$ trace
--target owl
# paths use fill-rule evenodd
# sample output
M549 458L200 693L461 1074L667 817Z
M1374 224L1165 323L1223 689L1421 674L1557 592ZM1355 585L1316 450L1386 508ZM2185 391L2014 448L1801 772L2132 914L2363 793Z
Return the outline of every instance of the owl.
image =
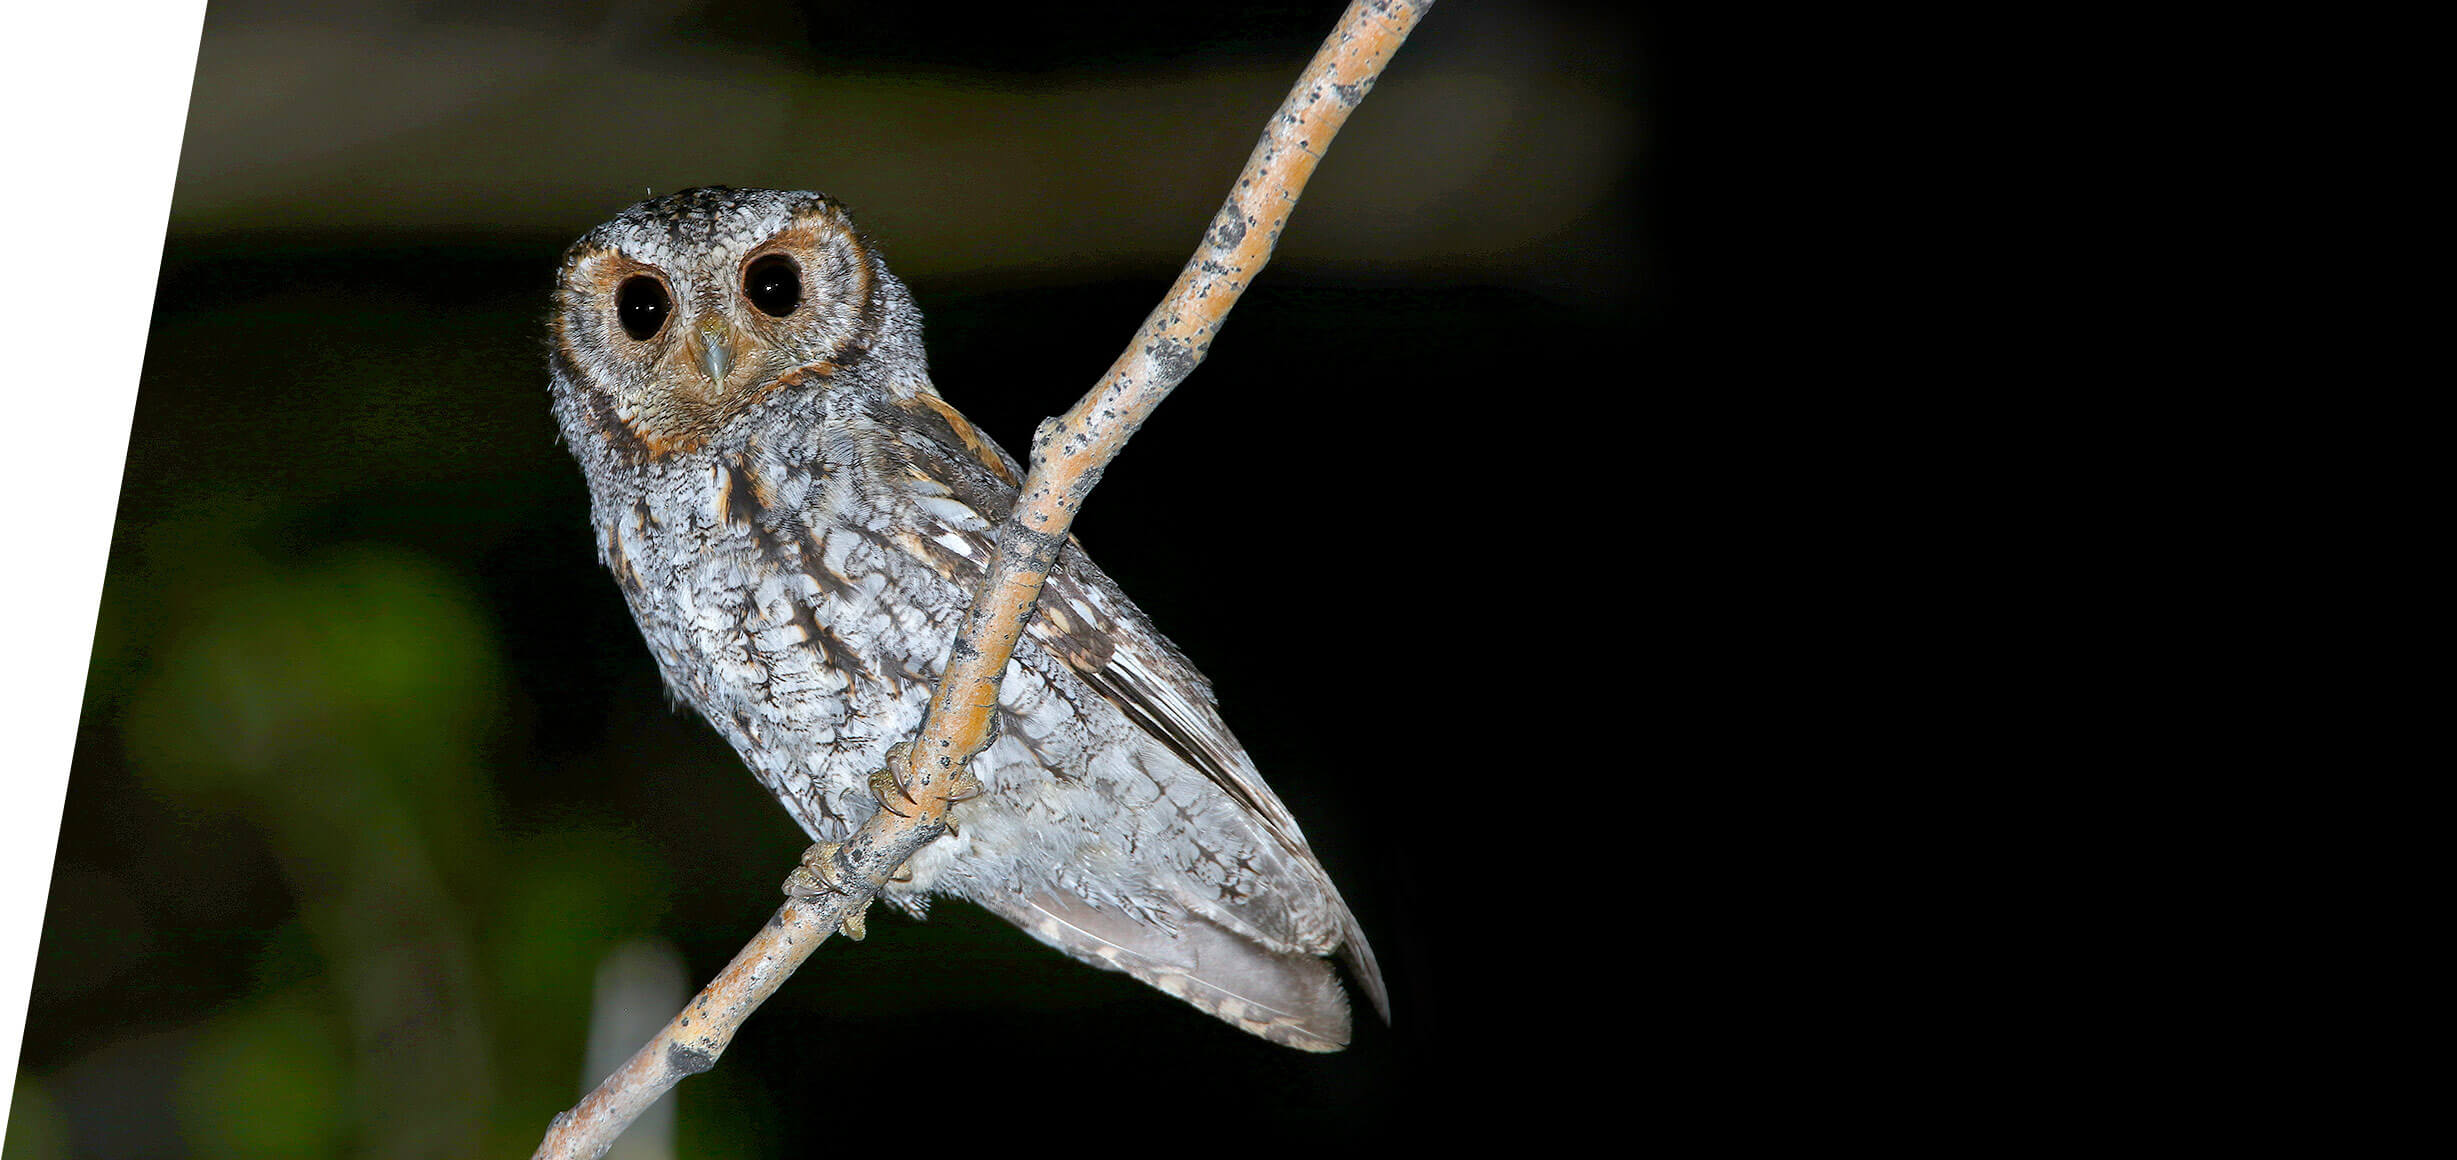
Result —
M908 291L838 203L820 194L710 187L643 201L587 233L563 257L550 325L552 409L589 485L597 544L675 698L702 713L814 841L842 841L879 805L870 784L893 745L915 736L1023 474L1017 463L941 397L929 377L920 315ZM1386 1019L1384 984L1364 935L1296 823L1221 720L1208 682L1104 573L1070 541L1004 674L993 742L971 764L981 792L951 808L951 832L919 851L881 896L919 918L934 895L971 900L1081 962L1126 973L1275 1043L1321 1052L1349 1041L1349 1004L1325 956L1336 954Z

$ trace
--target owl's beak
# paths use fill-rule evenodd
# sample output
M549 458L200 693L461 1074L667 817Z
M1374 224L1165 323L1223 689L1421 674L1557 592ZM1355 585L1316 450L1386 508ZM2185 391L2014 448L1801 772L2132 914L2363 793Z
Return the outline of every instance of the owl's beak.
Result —
M737 359L737 336L734 330L721 316L702 315L686 342L687 354L715 388L722 390Z

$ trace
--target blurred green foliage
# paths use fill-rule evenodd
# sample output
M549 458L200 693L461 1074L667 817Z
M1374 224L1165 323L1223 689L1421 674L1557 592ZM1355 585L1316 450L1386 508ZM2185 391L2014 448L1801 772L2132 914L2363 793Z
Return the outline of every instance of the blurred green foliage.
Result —
M332 303L333 256L213 255L183 264L175 242L140 401L29 1027L23 1145L34 1156L72 1131L77 1155L444 1156L523 1152L578 1088L594 971L610 949L664 917L673 879L653 848L604 810L524 809L505 795L572 757L577 783L605 739L537 731L536 681L504 654L529 638L505 625L572 602L520 600L543 556L557 580L589 567L587 539L546 425L526 294L518 279L442 310L419 301L403 270L491 287L502 265L428 252L404 264L360 253L337 261L388 265L387 289ZM581 600L596 612L549 627L593 627L608 652L635 651L616 605ZM93 1051L132 1031L147 1051ZM673 725L644 673L652 722ZM560 665L595 679L584 647Z
M21 1074L15 1082L4 1144L0 1142L0 1153L15 1160L59 1160L69 1155L69 1134L64 1118L42 1083Z
M329 995L268 995L212 1020L201 1029L178 1081L178 1112L187 1145L199 1155L260 1157L270 1160L338 1155L350 1137L347 1052L335 1033L347 1023Z

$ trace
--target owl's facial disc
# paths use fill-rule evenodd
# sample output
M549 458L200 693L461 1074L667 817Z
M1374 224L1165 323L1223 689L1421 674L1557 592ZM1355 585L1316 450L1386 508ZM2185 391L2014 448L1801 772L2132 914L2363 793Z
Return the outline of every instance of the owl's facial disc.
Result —
M884 271L839 205L808 193L712 189L691 190L642 203L591 231L566 252L555 324L557 351L569 382L582 389L580 414L597 417L609 437L656 457L703 447L777 392L834 382L841 371L873 357L883 330L879 295ZM879 365L919 361L899 347ZM867 381L848 378L849 389L864 389Z

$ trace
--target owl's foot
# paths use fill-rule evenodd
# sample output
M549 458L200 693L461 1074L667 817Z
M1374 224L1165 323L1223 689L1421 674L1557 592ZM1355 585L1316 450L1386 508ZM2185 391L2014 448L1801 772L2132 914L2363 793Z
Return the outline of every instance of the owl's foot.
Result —
M901 797L909 804L915 804L895 777L892 766L878 771L871 776L870 787L882 808L903 818L912 816L894 805L890 795ZM967 772L951 788L947 802L952 805L980 797L984 789L978 780ZM940 819L950 835L960 837L960 829L951 815Z
M890 794L909 805L917 804L905 779L911 747L909 742L899 742L888 750L883 767L871 775L869 784L874 796L883 808L901 817L912 816L893 804ZM985 792L982 783L965 768L949 786L947 801L950 805L973 799Z
M847 894L835 865L835 859L843 844L834 842L819 842L806 849L798 866L789 873L782 886L784 894L797 898L810 898L825 894ZM862 941L866 935L865 921L868 899L840 919L838 929L852 941Z
M810 846L804 851L799 865L789 873L782 886L783 892L792 897L815 897L821 894L841 894L846 892L833 863L843 844L835 842L820 842Z

